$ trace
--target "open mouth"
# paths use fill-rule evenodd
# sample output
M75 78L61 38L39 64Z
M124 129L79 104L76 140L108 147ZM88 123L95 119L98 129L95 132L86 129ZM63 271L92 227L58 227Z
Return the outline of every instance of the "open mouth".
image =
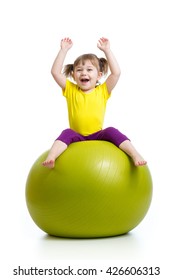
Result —
M90 80L86 78L82 78L80 81L83 83L85 83L89 81Z

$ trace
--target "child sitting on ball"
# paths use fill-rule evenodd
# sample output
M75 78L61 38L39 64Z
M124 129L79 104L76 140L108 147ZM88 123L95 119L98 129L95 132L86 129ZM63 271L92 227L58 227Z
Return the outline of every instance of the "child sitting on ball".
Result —
M60 49L56 58L53 64L51 72L55 80L62 89L63 93L67 100L68 112L70 128L64 130L53 144L46 159L42 164L46 167L50 168L54 167L56 158L60 156L67 148L71 143L80 141L93 140L105 140L113 143L131 157L135 166L142 166L147 163L134 147L128 137L115 128L110 127L103 129L103 124L107 100L108 100L112 91L119 79L120 75L120 69L115 57L110 48L110 43L108 39L104 38L99 39L97 46L100 50L104 52L106 58L99 58L93 54L84 54L77 58L73 64L65 65L63 73L62 71L65 58L69 50L73 44L71 38L65 38L61 40ZM107 78L106 81L101 84L98 83L102 76L108 74L108 65L110 70L110 74ZM74 83L67 79L69 77L74 79L75 83Z

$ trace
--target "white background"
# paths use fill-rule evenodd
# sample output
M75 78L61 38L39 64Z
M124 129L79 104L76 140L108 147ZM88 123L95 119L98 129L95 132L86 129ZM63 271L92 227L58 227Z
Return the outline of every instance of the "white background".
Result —
M90 261L95 265L99 261L107 265L116 264L122 266L126 264L140 265L161 266L162 274L159 279L166 279L166 273L170 276L171 270L170 266L171 262L169 252L172 253L172 190L173 186L172 173L172 96L173 50L172 31L173 21L171 0L145 1L132 0L80 1L30 0L26 1L19 0L13 1L7 0L0 2L0 82L1 180L1 252L4 262L4 276L9 274L8 279L13 279L12 269L17 266L37 266L43 262L49 264L69 264L80 261L86 263ZM50 71L54 59L59 49L60 40L68 35L73 41L73 47L69 52L65 63L73 63L74 59L81 54L91 51L101 57L102 53L97 47L97 41L102 36L108 37L111 43L111 47L121 67L122 75L108 103L105 121L105 127L110 125L116 127L129 136L136 147L147 160L152 175L154 191L152 203L147 215L140 225L126 236L92 240L74 240L49 237L34 224L27 210L25 200L25 185L28 173L33 163L39 155L49 148L54 140L64 128L68 127L66 104L60 89L53 80Z

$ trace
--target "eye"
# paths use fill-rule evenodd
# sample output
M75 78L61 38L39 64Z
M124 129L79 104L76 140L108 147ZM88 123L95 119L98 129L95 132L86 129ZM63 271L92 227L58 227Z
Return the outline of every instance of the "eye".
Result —
M93 70L94 69L90 68L88 70L89 72Z

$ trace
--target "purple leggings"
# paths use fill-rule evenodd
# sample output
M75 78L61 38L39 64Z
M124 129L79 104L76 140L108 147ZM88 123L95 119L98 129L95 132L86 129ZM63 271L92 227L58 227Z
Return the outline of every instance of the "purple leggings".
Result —
M118 148L123 141L128 140L130 139L128 138L118 130L113 127L109 127L107 128L94 133L87 136L84 136L78 133L71 129L67 129L63 130L59 137L55 140L59 140L65 143L67 146L74 142L84 141L91 140L102 140L106 141L111 142L117 146Z

